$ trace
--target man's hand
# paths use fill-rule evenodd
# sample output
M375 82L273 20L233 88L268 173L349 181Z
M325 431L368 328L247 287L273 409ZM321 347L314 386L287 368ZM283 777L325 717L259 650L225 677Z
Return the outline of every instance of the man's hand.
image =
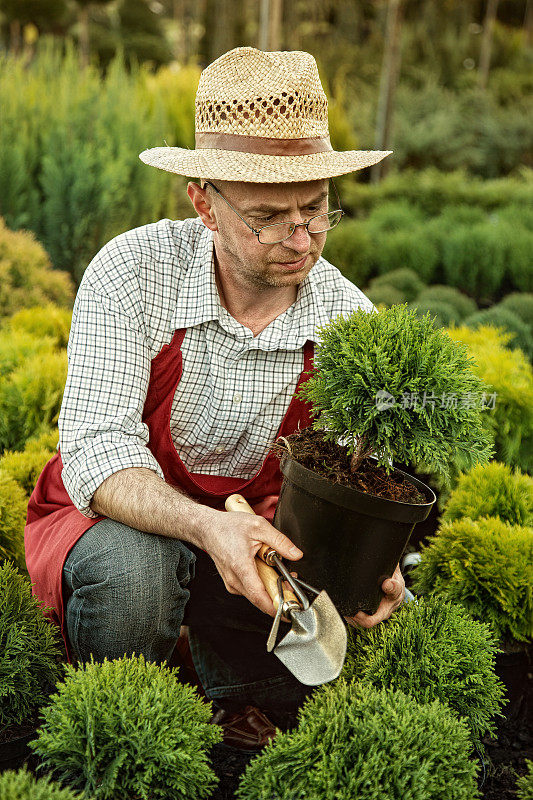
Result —
M271 616L275 616L275 608L258 574L255 564L255 557L263 543L273 547L284 559L297 560L303 556L302 551L297 548L289 538L275 528L264 517L241 512L217 512L202 538L202 546L212 558L224 582L226 588L231 594L242 595L263 612Z
M382 585L382 590L385 596L383 597L377 610L373 615L369 615L359 611L355 616L351 617L345 616L345 620L353 627L371 628L390 617L393 612L398 609L403 602L405 597L405 582L398 563L392 577L385 580Z

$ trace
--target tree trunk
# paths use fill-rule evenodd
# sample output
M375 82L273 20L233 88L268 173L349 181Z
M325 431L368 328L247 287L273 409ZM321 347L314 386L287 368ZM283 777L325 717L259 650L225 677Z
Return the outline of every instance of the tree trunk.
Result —
M83 69L89 65L89 54L90 50L89 45L89 7L86 5L82 5L79 9L78 19L79 25L79 49L80 63Z
M396 87L400 71L401 59L401 27L403 8L402 0L388 0L385 42L380 82L375 142L375 150L389 150L392 139L392 120ZM376 184L388 170L389 165L387 160L373 166L371 170L371 181Z
M524 46L529 49L533 44L533 0L527 0L527 3L525 12L523 28L524 28Z
M258 45L259 49L266 51L278 51L281 47L281 32L282 26L283 4L283 0L261 0Z
M14 55L18 55L20 51L21 45L21 27L19 19L15 19L10 22L10 52Z
M496 17L499 0L488 0L486 14L484 19L479 68L479 85L481 89L485 89L487 85L490 67L492 45L494 24Z

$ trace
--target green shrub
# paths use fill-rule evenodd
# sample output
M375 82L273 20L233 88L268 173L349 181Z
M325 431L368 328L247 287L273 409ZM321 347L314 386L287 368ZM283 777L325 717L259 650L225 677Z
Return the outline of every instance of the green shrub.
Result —
M443 230L443 239L440 245L442 256L442 263L446 284L462 289L477 299L492 297L500 290L505 274L509 241L512 237L512 229L504 224L497 226L489 222L469 226L458 227L451 231Z
M47 337L40 339L35 336L20 330L12 331L7 324L0 329L0 381L7 376L28 359L33 356L40 357L49 352L53 349L54 344L53 340Z
M72 314L70 310L62 308L50 304L45 306L23 309L12 316L7 327L12 331L24 331L34 336L40 340L44 337L49 337L54 343L57 348L65 348L68 343Z
M415 590L425 594L432 593L463 605L474 618L489 623L500 640L528 641L533 635L533 597L531 590L533 579L533 529L529 527L511 526L494 516L475 520L466 518L444 523L435 536L429 538L428 544L421 549L421 562L413 571Z
M59 684L47 707L42 710L44 721L32 746L46 767L59 775L74 789L80 789L95 799L116 800L133 797L145 800L208 797L217 780L207 762L207 754L212 745L221 740L222 732L218 726L210 725L210 704L203 701L192 686L177 681L177 670L146 661L140 656L96 663L90 662L76 669L67 664L65 680Z
M434 324L438 327L443 327L459 323L461 319L459 314L454 306L444 300L424 299L417 298L410 306L420 318L427 313L436 320Z
M417 207L425 217L436 217L450 206L459 206L478 207L484 211L500 210L511 205L527 208L533 208L533 182L530 170L523 170L518 174L497 179L483 180L464 170L456 169L444 172L433 166L426 169L410 168L394 171L378 184L363 183L355 177L343 184L343 207L355 213L367 212L383 204L398 201ZM439 140L442 140L442 131L438 131ZM468 218L466 225L471 224Z
M29 438L47 431L57 423L67 374L67 355L65 350L57 352L50 352L27 359L0 384L0 454L6 449L13 450L21 450Z
M408 268L417 274L422 281L428 283L432 280L439 258L437 247L432 240L425 232L423 226L409 230L399 230L381 234L376 242L376 259L378 272L383 275L399 268Z
M475 783L478 766L471 760L469 735L466 725L437 700L424 706L399 691L376 690L373 686L340 680L317 689L300 710L298 728L290 733L279 733L248 766L242 777L236 795L241 800L324 800L330 798L338 800L404 800L411 797L420 800L473 800L479 796Z
M173 217L173 178L169 173L146 166L135 155L153 144L187 145L190 140L180 142L175 116L196 90L195 70L190 69L182 79L175 77L172 104L176 113L168 113L165 104L169 94L162 86L155 87L150 66L138 68L132 64L127 68L120 54L108 65L103 76L96 68L80 69L78 52L69 42L42 43L29 63L20 58L4 57L0 65L0 106L3 110L0 132L0 212L12 229L28 228L34 231L48 252L55 268L66 269L78 280L90 259L109 240L123 231L166 216ZM182 121L190 120L192 106ZM36 303L19 303L15 309Z
M394 305L403 303L405 298L400 291L392 286L389 286L385 285L378 286L365 290L365 294L372 302L376 306L384 306L388 308Z
M532 267L533 259L533 232L523 230L516 228L507 251L507 271L513 287L521 291L530 293L533 292L533 271Z
M46 463L55 453L58 440L58 430L43 433L38 439L29 439L26 443L24 450L20 452L5 451L0 458L0 471L10 476L23 488L27 495L30 495Z
M445 229L450 232L460 226L470 226L485 222L487 215L483 209L477 206L460 204L448 206L442 209L441 213L431 221L441 229Z
M486 431L491 434L494 441L496 459L518 467L525 471L530 471L533 467L533 370L521 350L509 351L506 346L510 335L489 326L482 326L475 330L462 326L448 330L448 334L453 340L465 343L470 354L474 359L473 369L487 387L487 396L489 408L483 413L483 420ZM490 408L491 398L494 398L494 408ZM461 464L461 469L467 469L466 465Z
M531 206L524 206L516 204L510 204L501 208L496 212L498 219L507 222L516 227L521 227L526 230L533 231L533 210Z
M66 272L51 269L49 258L42 246L29 231L12 231L7 229L2 218L0 218L0 318L11 315L21 309L51 303L61 306L67 306L72 303L74 294L72 281Z
M435 328L427 315L420 319L404 305L396 305L379 313L356 310L346 317L340 316L320 329L321 340L316 349L313 376L299 388L299 396L310 402L315 416L313 427L321 431L326 439L335 442L341 437L346 440L348 455L352 456L351 469L355 472L368 454L376 453L378 464L390 471L392 462L413 463L426 462L439 474L447 477L451 458L459 451L469 463L486 462L490 454L490 440L484 432L480 402L484 385L473 373L466 347L455 342L444 331ZM442 406L442 398L452 395L466 394L479 402L450 408ZM395 401L384 409L378 401L381 391L389 394Z
M417 207L402 201L396 201L392 202L386 202L378 205L373 208L367 219L367 225L373 235L380 235L407 230L418 228L424 220L424 215Z
M533 525L533 478L516 470L513 473L508 465L496 462L483 465L478 465L466 473L460 475L457 485L451 493L442 516L442 521L453 521L464 517L475 518L498 516L503 521L515 525Z
M0 469L0 564L5 559L11 559L21 570L25 570L24 543L24 530L26 521L28 497L22 487L7 473Z
M489 308L478 311L464 320L464 324L476 330L480 325L490 325L503 328L513 335L508 345L513 349L520 348L530 360L533 356L533 338L526 324L510 309L498 304Z
M533 761L527 760L526 758L527 773L519 778L517 782L517 800L533 800Z
M445 303L455 309L456 316L461 320L474 313L477 309L475 301L454 287L438 284L434 284L423 289L416 298L416 302L413 305L421 304L423 308L425 302L430 302Z
M8 770L0 774L0 800L83 800L83 796L50 780L49 777L36 778L24 768L18 771Z
M370 282L368 289L370 291L383 287L391 287L398 291L402 297L401 302L414 300L424 289L424 284L419 277L414 271L407 268L399 268L377 277Z
M530 333L533 335L533 293L523 292L515 292L504 297L500 304L501 307L509 309L525 323L529 328Z
M356 285L360 286L364 285L372 269L373 263L373 254L375 247L364 224L357 220L343 220L335 230L329 233L323 253L324 257L342 271L345 276Z
M473 620L462 607L431 597L406 604L384 624L372 629L355 631L349 638L348 653L342 676L348 680L352 678L382 688L400 690L422 704L438 700L446 704L463 718L469 729L474 743L480 745L483 736L496 730L493 719L502 707L503 687L494 671L496 648L494 637L488 626Z
M0 566L0 731L12 724L21 724L42 704L47 700L49 692L62 673L60 662L61 652L58 643L57 629L45 618L40 604L32 594L29 581L7 562Z

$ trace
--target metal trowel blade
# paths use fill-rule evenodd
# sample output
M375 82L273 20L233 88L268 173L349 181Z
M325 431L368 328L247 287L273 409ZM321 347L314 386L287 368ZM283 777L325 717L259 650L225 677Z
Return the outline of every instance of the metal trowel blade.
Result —
M293 609L289 612L292 619L292 628L278 644L273 652L301 683L308 685L317 685L331 681L338 677L344 664L347 645L346 627L326 591L321 591L306 610Z

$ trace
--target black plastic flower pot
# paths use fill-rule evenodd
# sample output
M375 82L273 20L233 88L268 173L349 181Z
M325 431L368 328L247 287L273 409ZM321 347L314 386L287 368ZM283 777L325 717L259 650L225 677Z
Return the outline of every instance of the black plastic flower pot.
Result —
M280 467L284 477L273 521L274 526L288 536L304 553L303 557L291 566L303 580L318 589L325 589L341 614L350 616L361 610L371 613L375 612L383 595L381 589L383 581L392 575L416 523L426 519L436 499L432 490L416 478L400 470L394 472L415 486L427 499L426 503L416 504L400 502L365 493L351 487L331 482L303 466L286 454L282 458Z

